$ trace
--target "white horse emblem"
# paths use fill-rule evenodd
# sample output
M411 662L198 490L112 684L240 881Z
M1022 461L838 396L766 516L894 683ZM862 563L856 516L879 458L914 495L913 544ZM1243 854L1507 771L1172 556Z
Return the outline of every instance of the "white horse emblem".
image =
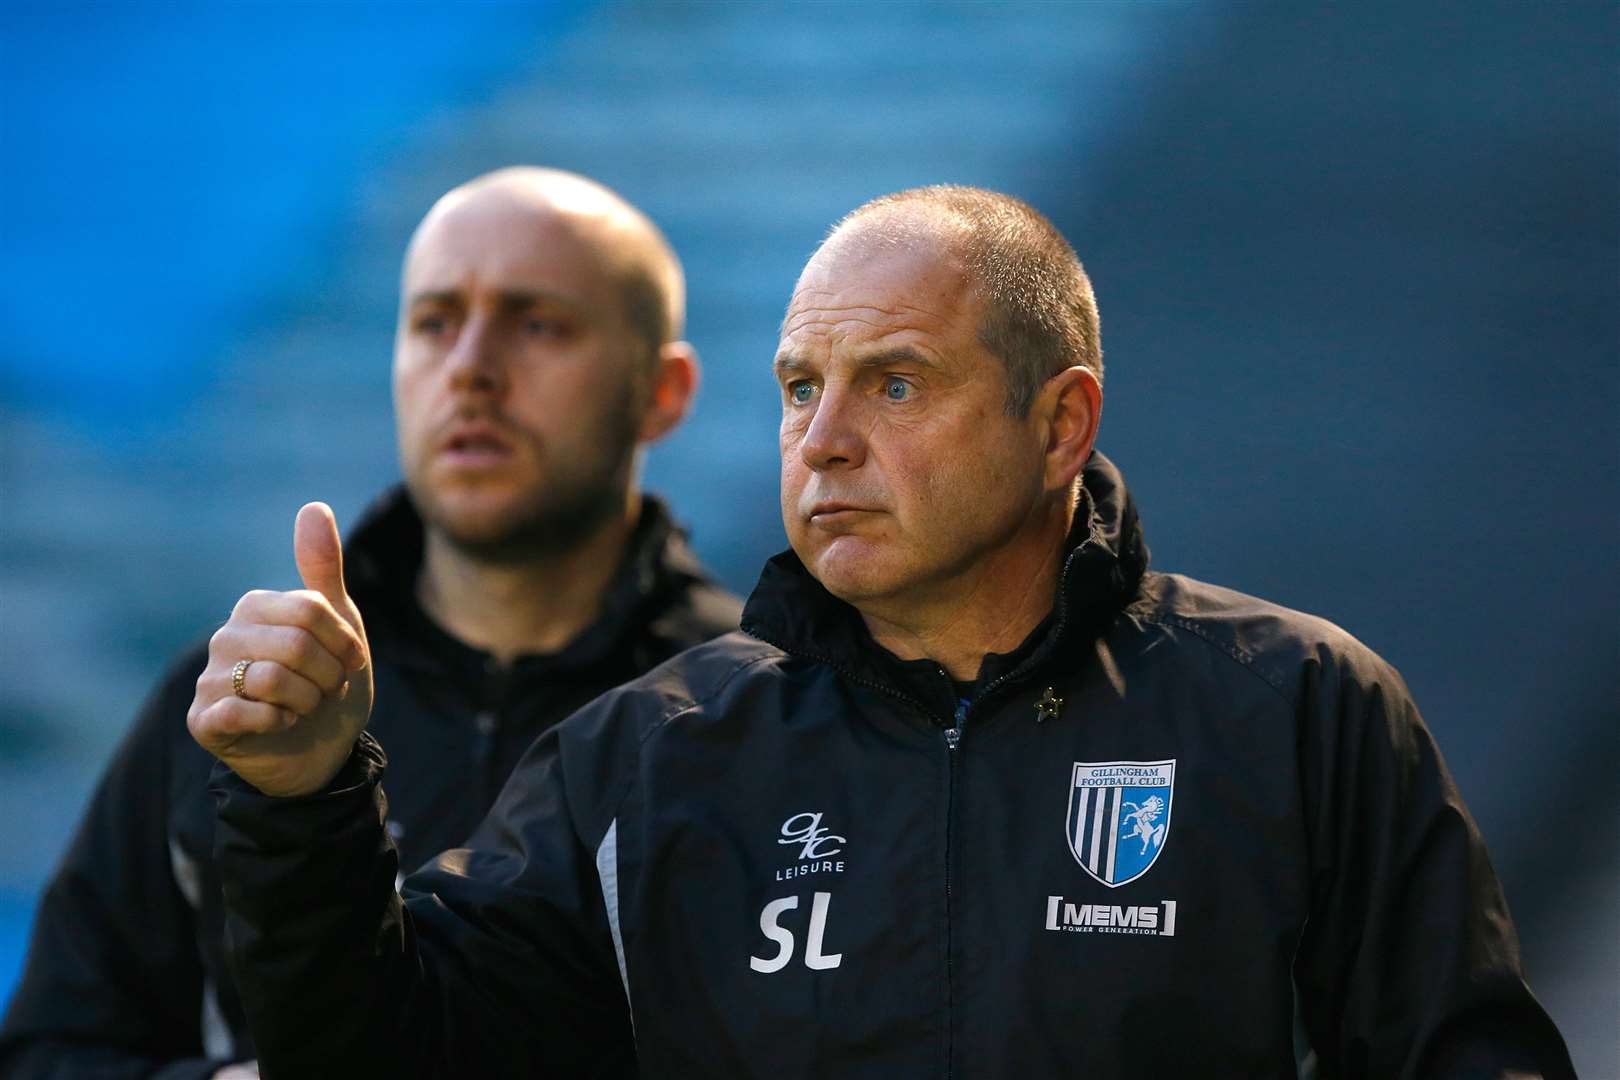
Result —
M1157 795L1152 795L1140 804L1127 800L1122 805L1130 811L1122 816L1127 828L1121 834L1122 839L1140 838L1142 842L1141 854L1146 854L1150 847L1157 847L1162 844L1167 826L1157 821L1164 809L1164 800Z

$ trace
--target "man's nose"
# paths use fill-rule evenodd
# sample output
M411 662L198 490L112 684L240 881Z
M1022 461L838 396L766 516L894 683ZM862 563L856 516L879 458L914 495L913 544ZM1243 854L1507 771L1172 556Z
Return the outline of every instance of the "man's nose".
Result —
M799 447L800 458L814 471L859 467L864 461L866 442L862 411L858 403L849 392L828 388L823 391Z
M463 324L453 347L446 358L446 365L452 389L463 392L495 393L505 389L506 375L492 320L480 314L474 314Z

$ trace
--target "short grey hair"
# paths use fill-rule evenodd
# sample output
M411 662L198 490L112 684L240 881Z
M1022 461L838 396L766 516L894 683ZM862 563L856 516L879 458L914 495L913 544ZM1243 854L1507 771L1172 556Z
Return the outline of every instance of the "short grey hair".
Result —
M1018 198L984 189L958 185L934 185L904 190L869 201L845 216L832 230L833 236L852 225L904 232L907 220L943 231L949 246L963 258L986 305L978 329L979 342L1004 361L1007 379L1006 412L1013 416L1025 416L1046 380L1074 364L1089 368L1101 382L1103 369L1098 310L1090 281L1071 245L1043 214Z

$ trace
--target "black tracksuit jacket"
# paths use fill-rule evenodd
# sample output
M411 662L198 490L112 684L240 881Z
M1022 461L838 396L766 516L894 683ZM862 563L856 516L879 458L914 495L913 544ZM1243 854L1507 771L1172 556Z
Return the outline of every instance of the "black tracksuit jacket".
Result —
M1409 1077L1571 1076L1566 1049L1520 975L1514 931L1480 839L1398 674L1349 635L1321 620L1175 575L1149 573L1141 531L1117 471L1095 457L1051 617L1013 654L989 657L966 702L939 667L897 660L873 644L854 611L825 592L790 554L769 563L735 633L691 650L590 705L537 741L466 848L448 852L395 889L395 858L382 827L384 755L369 736L326 792L302 799L267 799L220 766L218 853L229 904L234 960L267 1076L1008 1077Z
M23 975L0 1028L0 1077L47 1078L208 1077L225 1062L254 1056L241 1006L226 970L219 877L213 859L215 808L207 790L213 759L191 739L184 721L207 653L201 645L179 659L144 706L108 767L70 847L42 896ZM422 524L402 491L394 490L360 520L347 547L348 582L366 620L374 660L378 704L370 726L391 747L396 792L386 822L402 866L410 868L468 837L494 801L510 771L538 734L606 690L639 675L680 650L735 628L740 604L703 573L662 504L650 496L598 620L563 651L503 664L449 636L424 615L413 598L422 551Z

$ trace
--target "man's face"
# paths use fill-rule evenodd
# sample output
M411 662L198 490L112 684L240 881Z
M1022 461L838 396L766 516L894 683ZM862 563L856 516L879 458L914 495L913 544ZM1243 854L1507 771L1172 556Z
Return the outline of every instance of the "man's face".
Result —
M1042 447L1031 422L1006 416L1004 364L976 340L980 307L958 262L933 242L879 251L835 240L810 260L790 303L775 364L784 404L780 433L783 518L790 543L807 567L833 594L866 610L900 610L993 582L997 556L1029 518L1042 492Z
M633 462L642 396L638 388L649 345L627 323L622 291L586 230L550 209L488 192L436 213L414 241L405 270L393 376L399 443L405 480L426 521L457 545L492 555L568 545L622 503Z

